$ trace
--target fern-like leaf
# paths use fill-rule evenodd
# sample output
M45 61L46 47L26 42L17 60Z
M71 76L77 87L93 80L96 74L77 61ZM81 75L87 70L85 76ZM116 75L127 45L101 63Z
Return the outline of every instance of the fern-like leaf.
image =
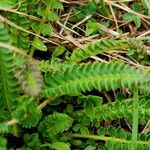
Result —
M71 95L77 95L81 94L81 92L91 91L93 89L101 90L105 89L108 90L115 89L120 87L125 88L130 88L133 86L139 86L137 85L148 83L150 80L150 76L149 74L145 75L143 71L122 63L118 62L112 62L107 64L103 63L95 62L93 63L77 65L74 65L70 67L66 67L66 68L63 72L49 73L46 74L45 79L48 86L46 88L45 93L47 97L54 96L58 96L66 94Z
M9 49L1 48L0 49L0 92L0 98L1 102L0 103L6 104L8 110L11 114L11 106L12 102L13 102L17 99L18 95L17 88L17 82L13 76L12 75L12 70L14 62L13 61L13 57L11 51ZM9 37L6 26L5 27L4 23L0 22L0 41L6 43L6 44L9 43Z
M29 35L29 34L19 30L13 27L10 27L11 34L12 40L13 45L17 47L25 50L28 51L30 46ZM16 24L21 27L27 30L29 29L31 24L30 25L30 20L28 19L24 16L13 13L8 13L8 18ZM17 9L19 12L28 13L28 4L25 0L24 2L20 0L17 0L11 3L14 3L12 4L13 6L17 4L15 3L20 3L20 5L18 9Z
M94 110L96 115L96 117L99 121L106 120L114 120L125 117L128 118L132 118L133 116L133 109L132 111L133 104L133 100L126 100L122 101L117 101L110 103L102 105L103 106L98 107ZM150 117L150 100L141 100L139 103L139 118L144 119L149 119Z
M140 53L144 54L145 50L144 52L144 47L142 41L139 40L135 38L129 38L121 40L114 39L110 38L112 39L106 39L99 42L93 43L88 44L85 48L84 50L80 49L81 48L76 48L73 52L71 56L71 60L74 62L79 62L92 56L94 56L102 53L111 51L112 50L114 51L131 48L137 49L137 52Z
M44 121L40 122L39 126L38 128L40 132L41 132L43 136L49 138L47 139L51 139L53 138L58 134L63 132L67 130L72 126L72 122L73 122L72 118L65 114L57 113L52 114L54 115L50 115L45 118Z
M86 46L84 50L82 50L78 48L74 50L71 56L71 60L75 62L78 62L85 59L89 58L90 56L94 56L98 54L112 50L117 50L129 47L127 46L128 45L124 43L119 41L120 40L110 39L105 39L107 40L103 40L99 42L92 44L88 44L87 47Z

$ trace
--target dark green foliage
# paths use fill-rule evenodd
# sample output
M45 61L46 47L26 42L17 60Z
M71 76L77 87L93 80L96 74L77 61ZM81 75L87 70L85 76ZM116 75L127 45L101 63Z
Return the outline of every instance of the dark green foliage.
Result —
M78 104L82 104L83 102L84 106L84 110L85 114L89 117L91 121L94 119L97 114L97 113L94 108L96 108L100 106L102 102L102 98L97 96L90 95L88 96L82 96L78 97Z
M41 143L39 139L39 137L37 133L33 133L35 134L25 134L24 137L24 141L27 149L28 148L35 149L36 150L40 150Z
M82 1L39 0L32 0L28 1L20 0L4 0L0 2L0 21L0 40L0 150L10 149L25 150L46 150L50 149L61 150L79 149L90 150L104 149L102 150L146 150L150 149L149 121L150 115L150 102L149 94L150 74L149 70L145 71L146 65L149 64L149 51L145 48L149 48L149 41L144 41L150 37L143 37L148 26L149 17L144 14L149 14L148 1L123 2L99 0L101 1ZM92 56L101 57L96 60L104 60L105 64L94 60ZM130 11L130 9L126 8L127 5L132 8L135 12ZM132 30L132 33L126 34L127 30ZM114 61L113 58L118 59L122 61ZM142 33L139 39L138 32ZM145 15L139 15L140 11ZM124 12L124 7L128 12ZM127 19L130 23L124 21ZM133 63L136 67L132 67Z

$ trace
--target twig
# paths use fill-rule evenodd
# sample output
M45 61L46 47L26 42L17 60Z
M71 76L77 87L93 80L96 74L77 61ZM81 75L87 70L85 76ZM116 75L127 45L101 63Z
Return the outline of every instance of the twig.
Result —
M73 25L71 29L74 29L75 28L86 21L93 16L91 15L86 16L83 20L82 20L74 25Z
M126 6L122 6L111 1L106 0L104 1L108 4L112 4L111 5L121 9L128 12L138 16L141 18L144 17L142 18L150 19L150 17L139 13L132 10L128 7Z
M63 33L64 27L66 27L67 22L69 19L70 15L72 11L72 9L70 9L70 10L63 25L65 26L62 26L62 27L59 33L61 35Z
M112 5L109 4L109 7L110 9L115 22L117 31L118 32L119 27L118 26L117 19L113 10Z

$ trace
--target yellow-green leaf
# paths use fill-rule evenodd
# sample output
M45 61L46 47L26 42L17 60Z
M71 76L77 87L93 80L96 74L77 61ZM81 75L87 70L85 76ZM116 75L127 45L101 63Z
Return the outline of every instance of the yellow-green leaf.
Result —
M47 48L39 38L35 38L34 42L31 44L37 49L43 51L47 51Z

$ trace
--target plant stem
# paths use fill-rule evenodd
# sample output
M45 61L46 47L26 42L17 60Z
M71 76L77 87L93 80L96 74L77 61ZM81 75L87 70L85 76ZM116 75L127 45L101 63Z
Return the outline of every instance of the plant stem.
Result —
M139 109L138 106L139 108L138 101L139 97L138 96L138 90L139 89L135 88L134 93L134 97L133 101L134 99L133 106L133 119L132 134L132 138L131 142L132 140L131 146L131 150L136 150L137 146L137 142L138 130L138 113Z
M85 138L97 140L106 141L111 141L117 143L128 143L129 144L133 142L125 139L124 139L113 137L109 137L101 135L89 135L75 134L70 134L70 137L75 138ZM149 145L149 141L136 141L138 144L142 144Z

